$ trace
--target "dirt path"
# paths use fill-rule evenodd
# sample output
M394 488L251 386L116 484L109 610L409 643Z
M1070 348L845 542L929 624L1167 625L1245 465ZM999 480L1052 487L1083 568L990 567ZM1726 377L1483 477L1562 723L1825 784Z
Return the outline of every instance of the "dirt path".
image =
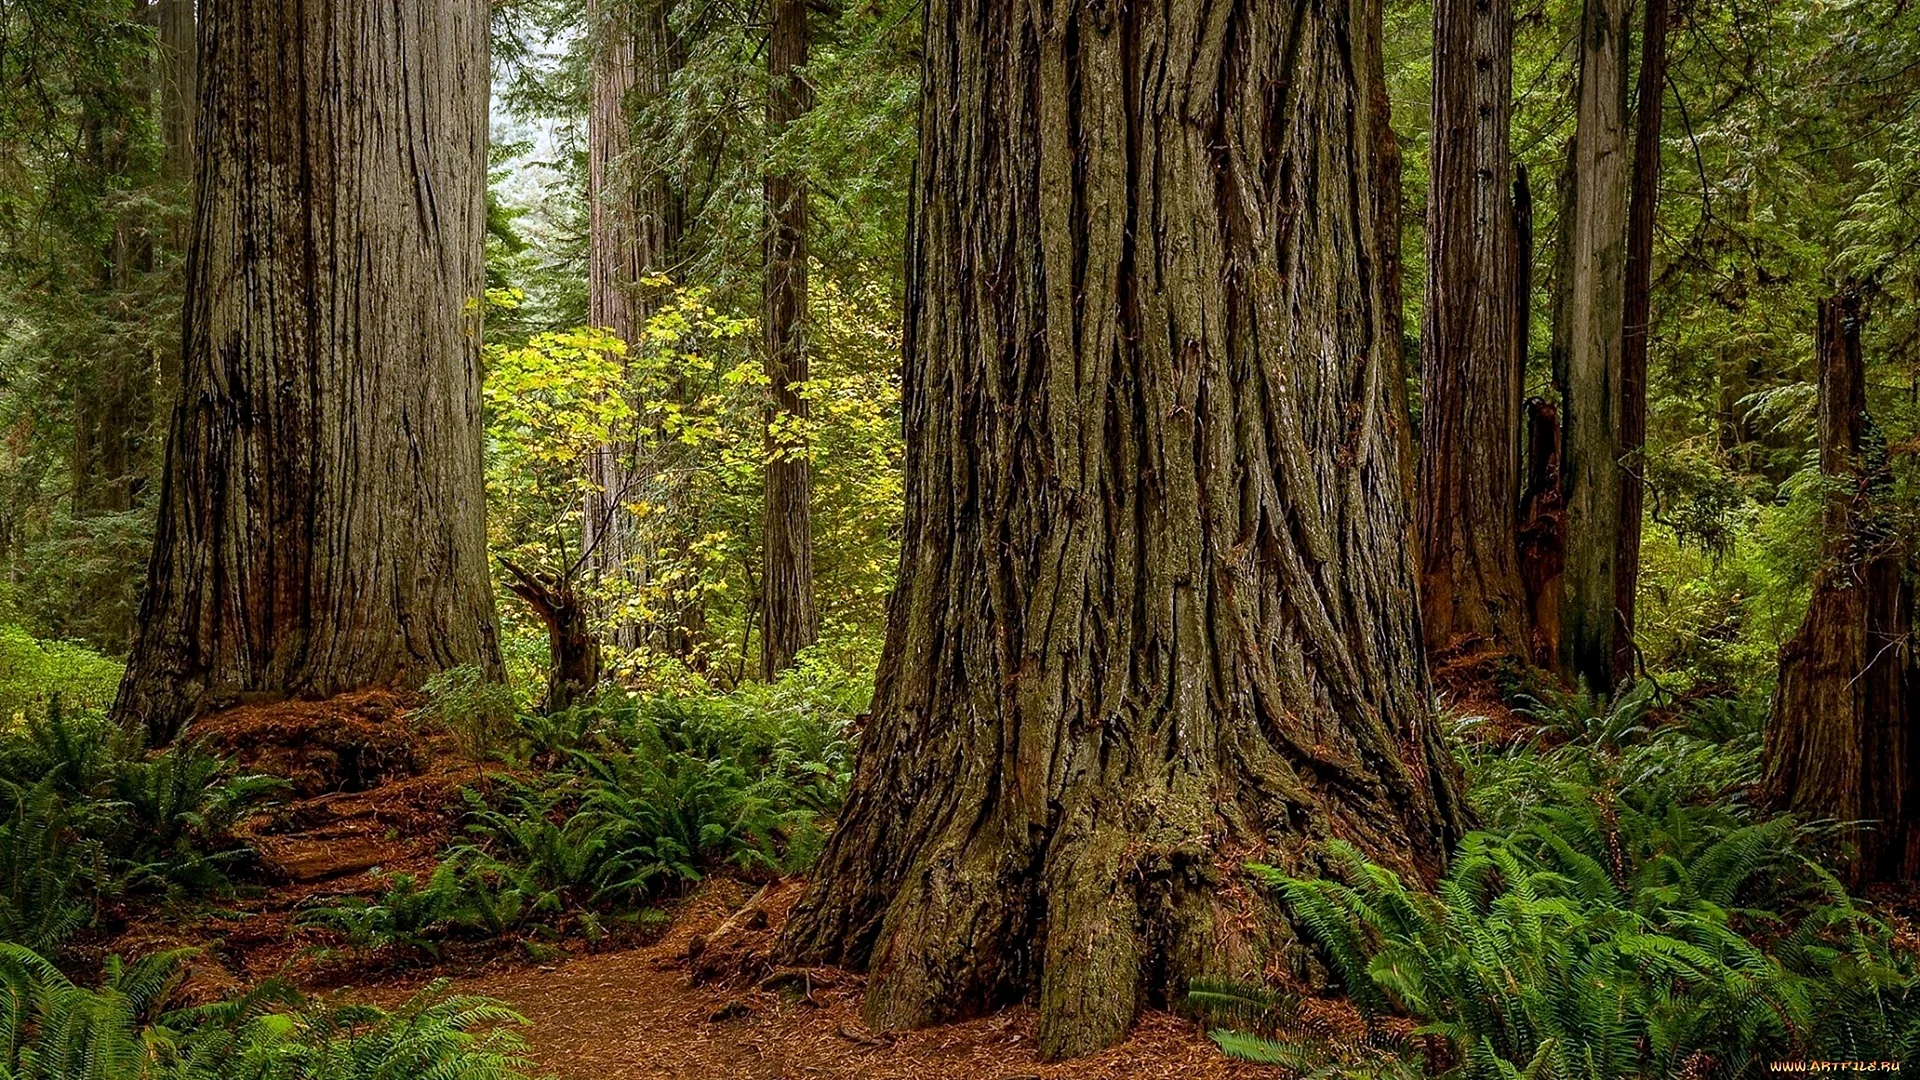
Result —
M563 1080L839 1080L1183 1080L1272 1077L1274 1072L1228 1062L1185 1020L1161 1013L1145 1016L1127 1044L1079 1061L1043 1065L1033 1061L1033 1014L1018 1008L975 1021L899 1036L877 1036L859 1023L859 978L837 971L786 973L772 982L734 979L696 985L693 971L724 971L765 942L772 929L754 913L757 902L776 925L793 890L791 886L732 909L744 887L727 882L701 897L659 944L635 950L574 958L554 965L478 975L457 982L458 991L489 995L510 1003L534 1023L527 1037L537 1065ZM693 938L701 938L693 964L686 958Z

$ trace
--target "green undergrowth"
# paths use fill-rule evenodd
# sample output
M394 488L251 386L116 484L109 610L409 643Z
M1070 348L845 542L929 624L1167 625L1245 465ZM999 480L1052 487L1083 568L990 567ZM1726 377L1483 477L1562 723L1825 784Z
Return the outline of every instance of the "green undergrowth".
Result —
M657 904L720 868L749 876L791 873L809 866L824 839L822 823L836 810L851 775L853 719L866 707L869 681L816 662L806 663L772 685L752 684L729 694L636 696L616 689L556 716L520 715L507 724L473 722L462 713L478 707L469 680L452 680L456 701L436 700L438 722L469 732L462 742L476 746L475 732L488 729L486 752L508 766L467 791L460 838L425 877L395 873L380 896L326 902L303 913L304 924L332 931L347 945L361 948L400 947L436 955L446 941L518 936L532 941L580 934L592 941L611 929L659 921Z
M1218 1026L1213 1038L1230 1055L1325 1077L1576 1078L1742 1077L1764 1075L1773 1060L1920 1060L1920 970L1876 912L1856 901L1828 869L1824 830L1818 824L1765 815L1744 798L1757 775L1762 707L1725 697L1671 707L1643 688L1607 706L1577 697L1522 701L1543 736L1501 749L1463 739L1463 762L1480 828L1466 838L1436 890L1417 889L1339 842L1329 845L1325 875L1301 879L1258 864L1249 871L1276 892L1366 1023L1364 1036L1337 1038L1306 1020L1292 997L1228 983L1195 984L1191 1003Z
M233 834L240 821L281 794L286 784L275 778L240 773L198 746L185 744L149 754L138 739L95 713L72 715L53 704L0 735L0 939L38 950L53 950L73 934L96 923L104 910L121 903L178 904L230 893L232 866L249 855Z
M51 707L64 707L71 711L102 712L112 704L123 666L81 645L38 639L17 625L0 623L0 725L17 727Z
M0 1080L479 1080L518 1080L532 1071L517 1030L526 1021L502 1005L484 998L453 995L439 982L390 1012L370 1006L309 999L282 982L269 982L243 995L211 1005L181 1009L168 1007L192 954L188 949L155 954L134 963L111 960L96 985L78 985L40 954L18 945L0 944Z

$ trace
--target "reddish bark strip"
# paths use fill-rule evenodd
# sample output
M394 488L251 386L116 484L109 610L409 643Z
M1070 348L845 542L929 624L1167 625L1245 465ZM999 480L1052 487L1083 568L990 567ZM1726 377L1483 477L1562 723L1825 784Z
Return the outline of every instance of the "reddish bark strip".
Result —
M813 590L809 460L790 428L808 417L808 404L796 389L808 379L808 268L807 264L808 194L804 179L774 167L765 178L767 221L764 296L765 361L771 399L767 413L767 454L763 519L761 674L769 681L791 665L798 652L816 642L818 619ZM807 63L810 39L807 0L772 0L773 19L767 55L771 85L767 116L770 131L780 133L812 108L812 91L797 70Z
M1668 0L1646 0L1636 106L1636 135L1628 221L1618 457L1622 464L1619 530L1617 534L1615 593L1616 621L1612 673L1615 684L1634 677L1636 671L1635 616L1643 520L1644 488L1641 457L1645 441L1653 244L1661 165L1661 120L1667 61Z

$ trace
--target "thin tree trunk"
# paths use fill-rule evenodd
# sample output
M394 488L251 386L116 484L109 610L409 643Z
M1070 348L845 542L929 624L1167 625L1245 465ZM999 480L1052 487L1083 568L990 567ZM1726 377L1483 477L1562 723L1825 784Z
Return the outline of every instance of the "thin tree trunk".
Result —
M191 183L195 157L195 136L198 118L198 54L195 0L156 0L161 81L160 128L165 154L165 173L170 180L181 184Z
M1535 278L1534 204L1528 169L1524 163L1516 163L1512 188L1511 212L1513 225L1514 281L1512 293L1513 329L1513 367L1518 385L1524 394L1530 353L1533 318L1533 293Z
M189 196L178 205L189 209L195 167L199 96L197 21L195 0L157 0L158 38L160 65L160 128L165 155L163 173L166 183ZM156 408L151 411L155 446L165 441L164 427L179 386L179 352L174 346L160 352ZM190 238L190 213L177 214L165 237L169 253L184 253Z
M1526 607L1526 639L1522 657L1539 668L1550 670L1558 668L1561 577L1564 567L1564 507L1560 486L1561 461L1559 416L1552 402L1534 396L1523 405L1522 474L1516 517L1516 550ZM1512 204L1515 259L1513 368L1519 385L1525 387L1530 354L1534 276L1534 219L1532 190L1526 165L1516 164ZM1556 289L1556 314L1559 310L1560 292Z
M1615 594L1616 620L1611 679L1617 684L1633 677L1636 670L1636 605L1644 508L1643 453L1645 441L1653 244L1662 159L1661 124L1667 61L1668 0L1645 0L1635 119L1636 129L1630 199L1625 270L1620 425L1618 456L1622 464L1620 524L1617 535Z
M181 396L174 410L158 526L138 635L115 711L167 740L194 714L252 697L325 696L365 686L413 686L437 670L471 663L494 675L500 668L485 544L478 350L483 258L488 83L486 6L478 0L414 0L388 5L329 0L290 5L201 0L201 129L195 222L189 257Z
M152 247L141 222L131 211L119 210L96 260L96 286L99 309L110 320L111 336L85 360L75 389L71 467L72 513L77 520L130 511L138 444L148 430L142 417L151 407L148 380L141 378L143 355L129 339L136 324L139 281L152 267ZM130 163L130 146L136 117L129 111L106 116L89 116L84 122L91 166L103 177L125 177Z
M1553 670L1558 663L1560 654L1562 579L1565 567L1566 517L1562 490L1561 431L1556 408L1549 402L1537 397L1527 401L1527 478L1520 517L1519 555L1529 614L1528 660L1540 668Z
M143 93L154 85L154 69L147 57L134 57L124 66L131 93L123 103L89 102L80 120L85 162L101 195L108 235L96 251L93 306L103 332L99 339L77 350L71 418L70 515L77 539L94 533L101 519L131 512L146 469L154 408L152 334L144 304L152 294L155 249L147 200L114 198L118 185L145 186L153 177L141 161ZM79 575L68 608L89 638L115 650L124 649L132 638L136 605L134 582L112 573ZM132 20L150 26L157 12L142 5Z
M1610 691L1613 659L1618 532L1621 521L1621 471L1619 463L1628 163L1625 139L1626 0L1587 0L1583 11L1567 309L1567 380L1563 385L1563 475L1567 514L1566 561L1561 647L1567 672L1600 693Z
M607 329L626 342L637 345L657 306L657 289L645 282L668 271L683 230L684 212L679 194L661 170L641 160L646 149L635 137L637 107L660 100L668 91L677 63L669 26L669 0L588 0L588 16L594 29L592 102L589 114L589 318L593 325ZM589 573L615 604L611 636L616 644L627 650L641 645L647 630L627 607L647 589L648 538L628 505L655 497L664 470L643 447L643 434L637 427L618 434L589 459L590 480L583 516Z
M909 256L903 402L908 443L903 557L871 714L846 808L782 941L787 959L869 968L865 1016L882 1029L934 1023L1035 994L1042 1056L1074 1056L1121 1039L1142 1004L1179 994L1196 975L1255 977L1287 951L1283 924L1259 918L1235 868L1251 857L1306 871L1335 836L1409 873L1437 873L1461 818L1431 715L1417 620L1398 378L1380 226L1379 99L1368 84L1379 9L1370 1L1280 8L1247 0L1041 7L1006 0L934 0L928 5L921 138Z
M1474 641L1524 656L1527 643L1526 609L1516 550L1522 373L1517 366L1516 250L1510 148L1512 17L1510 0L1435 0L1431 169L1426 237L1428 271L1422 342L1424 356L1419 516L1423 626L1429 654Z
M1403 161L1397 136L1386 119L1390 113L1390 100L1385 77L1383 25L1377 19L1366 24L1366 50L1371 59L1367 76L1371 108L1383 121L1373 126L1374 174L1373 200L1378 249L1377 265L1382 291L1383 338L1392 343L1393 370L1388 376L1391 400L1387 418L1399 449L1400 468L1407 504L1413 506L1418 497L1418 441L1412 417L1412 369L1418 365L1418 342L1407 337L1403 309L1404 275L1402 225L1404 209ZM1418 544L1417 515L1407 516L1409 550Z
M1874 504L1888 480L1883 469L1870 469L1862 454L1871 422L1866 414L1859 295L1849 290L1819 305L1820 467L1830 487L1823 519L1824 567L1816 581L1809 610L1798 633L1781 647L1779 677L1766 744L1763 794L1775 807L1840 824L1856 851L1846 870L1854 882L1911 879L1920 869L1920 791L1915 790L1914 766L1920 761L1920 649L1914 645L1914 589L1891 537L1874 519Z
M761 675L769 681L791 665L797 653L815 642L819 628L813 589L809 461L803 428L809 405L797 389L808 379L808 196L806 182L785 163L773 163L764 181L767 215L763 319L770 402L767 412L762 584L765 616L761 637ZM767 116L770 137L777 138L812 107L812 91L798 71L807 63L810 37L807 0L773 0L767 68L771 82Z

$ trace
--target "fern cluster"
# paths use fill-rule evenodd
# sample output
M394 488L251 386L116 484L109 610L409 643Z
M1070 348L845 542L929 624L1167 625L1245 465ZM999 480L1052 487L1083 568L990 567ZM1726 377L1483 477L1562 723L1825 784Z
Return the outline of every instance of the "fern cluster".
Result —
M1328 875L1301 879L1261 865L1249 869L1275 889L1374 1032L1386 1017L1410 1018L1421 1045L1339 1046L1301 1036L1284 1008L1249 1016L1245 993L1198 986L1194 1003L1212 1008L1239 1000L1217 1039L1230 1054L1336 1075L1437 1075L1475 1079L1532 1076L1578 1079L1760 1076L1772 1060L1920 1060L1920 972L1912 955L1891 945L1891 931L1855 902L1816 856L1821 831L1785 817L1767 818L1741 802L1758 750L1751 728L1702 739L1686 718L1655 729L1646 722L1646 700L1630 700L1556 730L1571 741L1547 749L1535 743L1467 758L1484 830L1468 835L1435 891L1414 888L1338 841L1328 845Z
M715 866L772 874L805 868L823 842L822 818L836 809L851 773L851 711L865 700L830 692L844 683L783 683L726 696L637 698L616 692L554 717L523 719L522 757L541 768L532 778L498 776L485 793L469 789L463 842L451 848L426 880L397 874L374 900L351 898L312 908L302 918L364 948L397 945L437 954L440 940L573 931L598 936L606 921L648 918L654 902L701 879Z
M148 755L135 737L96 714L73 717L56 703L0 734L0 940L48 950L93 919L102 901L133 894L179 898L223 891L229 886L225 866L245 852L233 837L237 822L283 790L283 782L267 777L235 774L224 761L188 744Z
M402 1077L441 1080L522 1080L530 1066L515 1029L525 1020L494 1001L449 995L444 984L434 985L391 1013L368 1006L309 1001L286 984L270 983L234 1000L188 1009L167 1009L191 950L160 953L131 964L110 960L98 987L78 986L38 953L17 945L0 943L0 1080L370 1080Z

